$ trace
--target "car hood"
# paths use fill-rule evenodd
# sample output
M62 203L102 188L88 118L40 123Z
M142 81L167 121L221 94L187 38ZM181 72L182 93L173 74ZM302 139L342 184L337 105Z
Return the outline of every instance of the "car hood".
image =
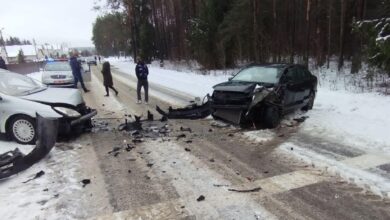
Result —
M48 88L44 90L36 93L20 97L27 100L33 101L50 104L66 104L74 106L76 106L83 103L84 102L80 92L78 89L60 88Z
M212 88L216 91L223 91L238 92L249 93L253 91L257 84L258 83L250 82L245 82L233 81L229 81L219 84L216 85Z

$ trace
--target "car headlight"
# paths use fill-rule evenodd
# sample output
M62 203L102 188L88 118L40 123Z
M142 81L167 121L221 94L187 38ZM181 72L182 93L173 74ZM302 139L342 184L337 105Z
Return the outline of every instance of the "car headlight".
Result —
M78 117L82 115L78 112L72 109L64 107L53 107L53 109L64 115L68 116L69 117Z

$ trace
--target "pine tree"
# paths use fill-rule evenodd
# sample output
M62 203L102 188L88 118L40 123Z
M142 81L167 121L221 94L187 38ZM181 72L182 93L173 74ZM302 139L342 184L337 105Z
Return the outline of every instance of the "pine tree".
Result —
M24 63L25 63L25 58L24 53L22 49L20 49L18 53L17 59L19 64Z

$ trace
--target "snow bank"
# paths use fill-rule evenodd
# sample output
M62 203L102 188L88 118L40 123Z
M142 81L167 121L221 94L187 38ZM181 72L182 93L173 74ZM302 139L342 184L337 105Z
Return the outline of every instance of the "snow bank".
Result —
M303 123L301 128L304 132L337 142L341 142L352 147L357 147L367 152L385 152L390 154L390 140L389 129L390 119L387 115L390 108L390 97L371 93L366 93L356 94L345 91L334 91L324 88L320 88L318 92L313 109L306 114L310 117Z
M200 97L204 97L207 93L211 94L213 90L212 87L217 84L228 80L231 75L223 72L224 71L217 71L210 75L206 75L198 74L191 72L179 72L179 71L163 69L152 65L153 66L149 66L149 81L153 83L159 84L163 86L187 93L192 95ZM108 61L122 72L129 74L135 74L135 64L132 62L120 60L111 59L107 59Z

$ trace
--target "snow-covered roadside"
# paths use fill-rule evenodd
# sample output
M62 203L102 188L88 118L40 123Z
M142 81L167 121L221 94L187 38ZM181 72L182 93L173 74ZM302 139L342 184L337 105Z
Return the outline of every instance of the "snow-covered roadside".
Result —
M189 94L199 97L204 97L207 93L211 94L213 90L212 91L212 86L225 81L232 75L221 71L211 75L194 74L193 72L182 72L160 68L152 65L153 66L149 66L149 71L150 73L148 79L150 82L154 83ZM108 61L122 72L129 74L135 74L135 64L127 60L120 60L110 58L112 59L107 59Z
M78 209L77 204L80 199L81 185L79 181L75 176L76 170L80 168L79 161L79 157L77 153L72 151L65 151L57 148L53 148L49 155L28 169L7 179L0 181L0 215L2 219L73 219L82 216L82 210ZM34 146L24 146L8 141L0 141L0 153L19 148L23 153L27 154L32 150ZM34 177L40 170L46 172L42 177L23 183L24 182Z

